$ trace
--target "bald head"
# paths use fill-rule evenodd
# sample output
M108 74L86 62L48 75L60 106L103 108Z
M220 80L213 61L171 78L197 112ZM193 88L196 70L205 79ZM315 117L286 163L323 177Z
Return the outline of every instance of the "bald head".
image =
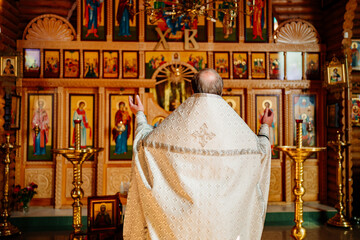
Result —
M216 94L221 96L222 94L223 85L223 81L219 74L213 69L205 69L201 70L196 74L192 80L192 86L194 93L205 93Z

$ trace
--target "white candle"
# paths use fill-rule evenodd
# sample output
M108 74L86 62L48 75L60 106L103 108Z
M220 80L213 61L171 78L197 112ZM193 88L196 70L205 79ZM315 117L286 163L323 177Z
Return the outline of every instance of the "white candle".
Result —
M123 182L121 182L120 189L120 193L123 194L124 194L124 186Z

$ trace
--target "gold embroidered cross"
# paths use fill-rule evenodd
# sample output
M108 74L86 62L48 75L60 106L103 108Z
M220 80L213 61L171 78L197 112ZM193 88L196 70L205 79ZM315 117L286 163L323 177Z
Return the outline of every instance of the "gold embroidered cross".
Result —
M216 136L215 134L209 131L207 125L204 123L200 128L200 130L198 131L193 132L192 135L193 136L197 139L202 147L203 147L212 139Z

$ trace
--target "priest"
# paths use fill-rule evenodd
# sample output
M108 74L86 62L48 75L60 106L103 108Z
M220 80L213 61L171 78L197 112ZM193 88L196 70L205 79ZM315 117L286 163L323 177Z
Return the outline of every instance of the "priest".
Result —
M136 118L137 124L133 155L132 175L125 216L123 239L159 239L170 240L174 239L227 240L255 240L261 238L265 217L268 197L270 177L271 148L269 140L269 126L274 118L271 109L266 109L262 117L259 133L257 136L222 97L223 81L214 69L205 69L197 73L192 81L194 94L183 103L156 128L148 124L140 98L136 95L136 104L129 97L129 105Z

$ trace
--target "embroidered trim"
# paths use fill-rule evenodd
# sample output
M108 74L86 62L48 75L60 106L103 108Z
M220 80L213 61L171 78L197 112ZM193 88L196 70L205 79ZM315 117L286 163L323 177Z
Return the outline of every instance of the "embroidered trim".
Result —
M190 153L199 155L214 156L225 156L244 155L257 154L261 154L261 151L258 149L254 149L246 148L248 149L230 150L219 150L207 149L209 150L203 149L197 149L191 148L181 147L170 145L164 143L150 142L142 141L141 144L143 147L158 148L164 149L171 152L184 153Z

